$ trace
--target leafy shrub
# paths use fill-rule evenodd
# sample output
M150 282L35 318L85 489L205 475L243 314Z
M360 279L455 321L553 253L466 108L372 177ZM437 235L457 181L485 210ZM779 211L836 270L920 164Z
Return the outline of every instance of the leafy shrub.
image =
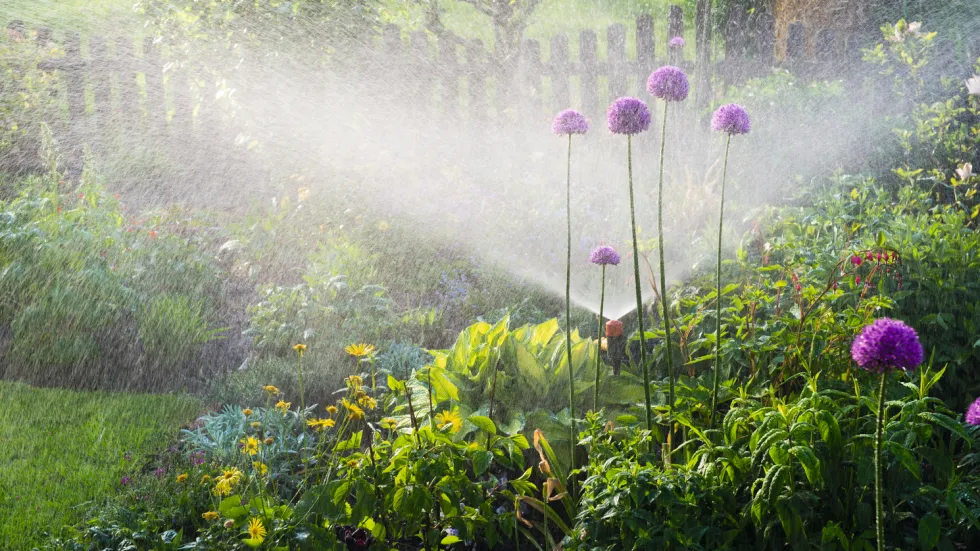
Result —
M26 37L0 42L0 172L18 173L35 170L43 167L40 148L42 144L40 127L41 123L54 123L60 119L56 107L57 78L55 74L41 70L38 65L57 54L56 48L36 43Z

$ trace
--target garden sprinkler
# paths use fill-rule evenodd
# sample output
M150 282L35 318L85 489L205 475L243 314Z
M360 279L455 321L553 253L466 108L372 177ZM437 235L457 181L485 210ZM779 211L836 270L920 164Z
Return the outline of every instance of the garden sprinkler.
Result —
M626 343L623 334L623 325L621 321L617 320L607 320L605 329L606 339L605 347L608 357L614 368L614 375L619 376L622 362L625 356L625 349Z

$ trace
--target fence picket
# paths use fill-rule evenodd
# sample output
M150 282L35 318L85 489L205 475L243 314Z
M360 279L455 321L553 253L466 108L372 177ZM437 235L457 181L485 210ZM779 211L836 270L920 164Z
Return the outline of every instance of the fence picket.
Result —
M550 51L550 67L553 102L553 111L559 111L571 106L569 79L570 68L568 39L565 34L560 33L552 37Z
M598 96L597 83L598 69L597 46L597 37L594 31L587 29L580 32L580 92L582 109L587 116L594 118L598 113Z

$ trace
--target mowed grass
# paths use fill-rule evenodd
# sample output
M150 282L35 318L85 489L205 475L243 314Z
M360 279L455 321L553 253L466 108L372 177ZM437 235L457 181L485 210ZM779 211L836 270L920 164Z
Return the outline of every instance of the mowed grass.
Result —
M88 392L77 392L59 389L40 389L16 383L0 382L0 549L29 549L40 542L45 532L56 533L61 526L79 522L88 509L116 491L123 476L132 475L147 456L165 449L176 435L180 425L193 419L202 407L196 399L184 396ZM131 453L131 460L124 459L127 452Z

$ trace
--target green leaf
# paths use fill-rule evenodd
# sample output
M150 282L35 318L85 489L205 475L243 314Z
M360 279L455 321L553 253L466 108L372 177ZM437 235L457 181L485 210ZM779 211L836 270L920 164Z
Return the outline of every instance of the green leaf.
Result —
M475 415L468 417L468 420L481 430L492 435L496 435L496 426L492 420L484 416Z
M236 519L240 517L244 517L249 510L241 504L242 500L241 496L234 495L226 498L221 501L218 509L222 516L231 519Z
M448 535L441 540L440 545L448 545L456 543L463 541L459 537L452 535Z
M891 441L884 442L884 448L894 455L899 461L917 480L921 480L919 464L908 449L899 442Z
M477 450L473 455L474 469L474 473L477 477L484 473L488 469L493 457L493 453L486 450Z
M918 537L920 549L928 551L934 548L938 543L940 535L942 523L940 517L934 513L931 512L921 518L918 525Z
M966 430L961 423L943 414L930 412L920 412L918 416L938 424L950 430L965 440L971 440Z

